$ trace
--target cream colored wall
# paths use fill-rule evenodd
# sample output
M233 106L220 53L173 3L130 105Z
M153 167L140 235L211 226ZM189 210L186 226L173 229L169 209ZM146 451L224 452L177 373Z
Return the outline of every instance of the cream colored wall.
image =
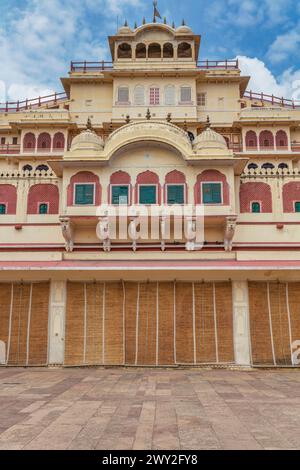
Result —
M238 118L238 114L240 111L240 104L239 102L240 98L239 83L229 81L225 83L220 82L214 83L198 81L196 89L197 93L206 93L206 107L198 107L197 112L197 116L199 120L204 121L206 120L206 116L209 115L211 122L216 125L230 124ZM224 98L224 101L220 101L220 98Z
M89 116L91 118L94 126L102 126L102 122L109 122L112 117L113 89L113 84L110 82L99 81L95 83L72 83L71 87L70 96L71 100L70 105L70 112L73 120L79 125L85 125Z

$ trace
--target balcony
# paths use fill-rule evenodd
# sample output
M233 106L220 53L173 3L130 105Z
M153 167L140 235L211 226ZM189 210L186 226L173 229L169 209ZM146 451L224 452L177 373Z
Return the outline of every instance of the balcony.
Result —
M245 99L248 99L252 101L257 101L263 103L267 103L273 106L277 106L292 109L300 109L300 102L297 100L286 99L282 97L277 97L273 95L269 95L264 93L257 93L250 91L245 91L244 96ZM257 108L252 109L257 111L259 109Z
M3 155L13 155L20 154L20 150L21 146L20 145L8 144L0 145L0 154Z

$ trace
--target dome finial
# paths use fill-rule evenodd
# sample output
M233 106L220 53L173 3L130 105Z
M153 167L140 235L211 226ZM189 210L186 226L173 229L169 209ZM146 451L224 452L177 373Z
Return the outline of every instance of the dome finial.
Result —
M148 108L146 116L146 119L149 120L151 119L151 113L149 108Z
M164 23L166 26L167 22L167 19L165 15L164 19Z
M182 21L182 26L185 26L186 24L184 18Z
M88 116L86 127L87 130L93 130L91 118L89 117Z
M211 127L210 117L208 116L207 115L206 126L205 124L205 129L207 129Z
M134 27L136 30L138 26L137 27L137 22L135 20Z
M147 18L143 17L142 24L145 25L146 23L146 19Z
M128 23L127 20L125 20L124 25L124 27L128 27Z
M173 20L172 24L172 28L175 29L176 25L175 27L175 22Z

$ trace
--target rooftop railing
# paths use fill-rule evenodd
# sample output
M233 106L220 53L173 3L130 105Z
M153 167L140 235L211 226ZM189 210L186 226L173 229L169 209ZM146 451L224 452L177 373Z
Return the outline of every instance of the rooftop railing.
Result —
M99 72L113 69L113 62L104 62L106 61L96 62L81 61L76 62L72 61L71 64L70 71L80 73L95 72ZM212 61L206 60L204 61L199 61L197 64L197 68L205 70L206 69L238 69L239 65L238 60L228 60Z
M257 93L250 91L246 91L244 94L244 98L249 99L255 101L260 101L274 105L295 109L300 108L300 101L298 100L287 99L282 97L277 97L273 95L269 95L264 93Z
M66 93L62 92L60 93L56 93L46 96L23 100L24 101L10 102L8 101L4 103L0 103L0 112L18 112L25 111L38 108L45 105L50 106L54 106L60 102L67 99Z

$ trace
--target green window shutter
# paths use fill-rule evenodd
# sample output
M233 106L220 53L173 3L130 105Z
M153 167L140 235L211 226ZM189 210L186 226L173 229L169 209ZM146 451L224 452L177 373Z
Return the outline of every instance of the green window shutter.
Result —
M184 186L182 185L171 185L167 186L167 203L170 204L183 204L184 202Z
M300 201L297 201L295 204L295 211L296 213L300 213Z
M260 203L256 202L253 202L252 205L252 213L260 213L261 211L261 207Z
M75 186L75 204L82 205L93 205L94 203L94 185L92 184L79 184Z
M43 203L39 205L39 214L48 214L48 205L44 203Z
M204 204L218 204L222 203L221 184L222 183L204 183L202 186L202 199Z
M127 205L128 203L128 186L112 186L112 204L117 205L123 204Z
M139 203L142 204L156 204L156 186L139 186Z
M5 215L6 213L6 205L4 204L0 204L0 215Z

